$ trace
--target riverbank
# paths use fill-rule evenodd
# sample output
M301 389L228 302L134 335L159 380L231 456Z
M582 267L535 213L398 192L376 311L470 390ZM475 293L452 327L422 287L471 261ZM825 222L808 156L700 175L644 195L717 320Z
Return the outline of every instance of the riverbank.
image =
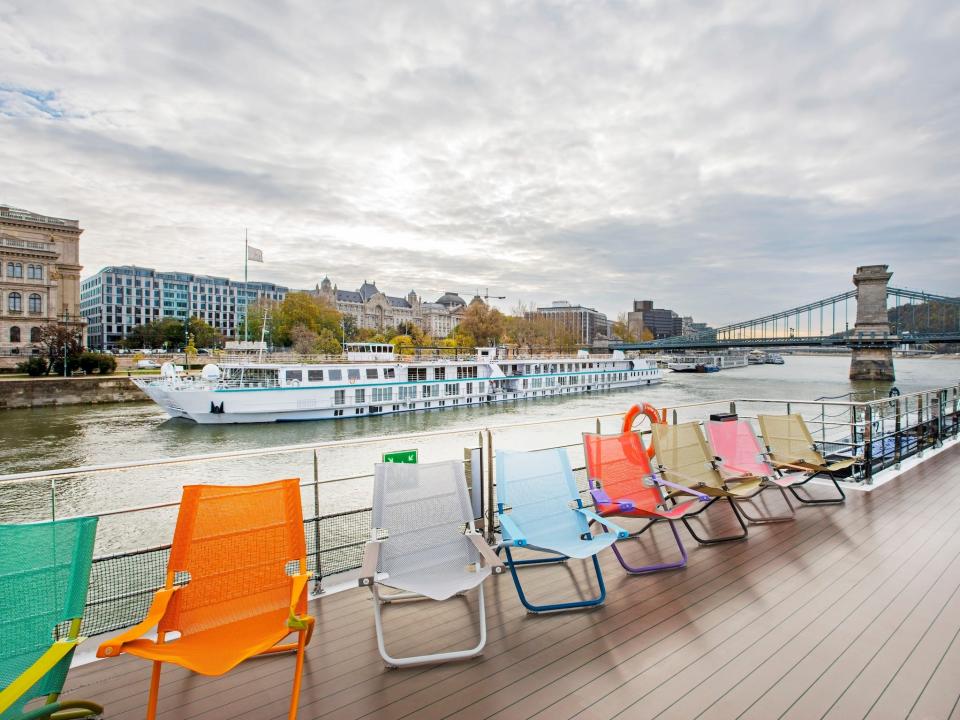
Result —
M109 403L119 403L148 400L147 396L125 375L120 375L73 377L66 378L49 376L34 378L11 378L0 381L0 409L20 409L67 405L75 405Z

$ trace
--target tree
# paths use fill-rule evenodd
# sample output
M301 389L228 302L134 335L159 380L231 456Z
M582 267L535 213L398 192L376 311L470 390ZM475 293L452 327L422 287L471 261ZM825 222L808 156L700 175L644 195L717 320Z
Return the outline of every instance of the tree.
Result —
M285 346L292 344L291 333L294 327L300 325L319 335L324 328L332 333L340 333L342 315L322 299L307 292L292 292L274 310L271 335L274 344Z
M579 345L579 336L563 323L537 313L535 307L521 303L511 311L512 315L505 317L505 337L520 348L524 348L531 352L538 350L559 351L571 351Z
M316 350L322 354L333 355L340 355L343 351L340 341L334 333L328 329L324 329L320 331L316 345Z
M193 336L194 344L200 348L208 348L215 347L222 344L223 337L221 333L215 328L202 319L197 317L190 317L188 328L189 335Z
M319 339L319 335L302 324L298 324L292 328L290 333L291 341L294 351L299 354L312 354L316 352Z
M81 336L74 328L67 327L54 322L41 326L40 331L40 345L48 363L47 374L52 370L62 375L64 371L64 364L67 366L67 375L79 366L79 357L82 351ZM65 349L67 354L66 364L64 363L64 355Z
M624 342L636 342L637 340L636 336L630 331L627 321L626 313L620 313L617 320L611 324L611 331L614 336Z
M414 346L413 338L405 334L397 335L390 340L393 343L396 353L401 354L412 354Z
M457 329L461 330L461 334L471 336L475 343L482 346L493 345L499 342L503 336L505 331L504 317L499 310L490 308L487 304L481 301L474 301L467 307Z

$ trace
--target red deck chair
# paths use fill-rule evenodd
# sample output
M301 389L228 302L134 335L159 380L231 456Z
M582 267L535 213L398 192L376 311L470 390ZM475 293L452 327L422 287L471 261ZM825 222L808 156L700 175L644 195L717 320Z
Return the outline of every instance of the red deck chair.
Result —
M184 487L164 588L158 591L145 621L99 646L98 657L111 657L125 652L153 661L147 719L153 720L156 716L161 664L174 663L204 675L222 675L254 655L294 650L297 654L289 718L296 718L305 647L313 631L314 619L306 614L306 585L310 575L306 569L306 552L299 484L296 478L256 485L238 486L197 485ZM143 637L155 625L159 633L156 641ZM280 643L293 632L298 634L297 642ZM167 641L166 634L179 631L181 637Z
M672 486L685 492L690 492L686 486L676 486L656 476L653 472L639 434L633 431L607 436L587 433L583 435L588 478L597 513L605 517L628 517L649 520L639 531L630 534L630 538L637 538L658 522L665 522L669 524L681 554L681 560L671 563L660 563L638 567L630 565L624 558L615 543L613 550L623 568L631 574L641 574L684 567L687 561L687 553L673 522L694 511L698 500L705 502L711 500L707 495L699 494L697 499L686 501L668 509L663 505L665 501L661 486Z

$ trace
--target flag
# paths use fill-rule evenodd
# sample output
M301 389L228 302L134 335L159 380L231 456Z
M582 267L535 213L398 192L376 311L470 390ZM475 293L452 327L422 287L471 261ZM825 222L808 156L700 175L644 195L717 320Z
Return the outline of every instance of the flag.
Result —
M259 262L263 263L263 254L261 249L256 248L252 246L247 246L247 259L251 261Z

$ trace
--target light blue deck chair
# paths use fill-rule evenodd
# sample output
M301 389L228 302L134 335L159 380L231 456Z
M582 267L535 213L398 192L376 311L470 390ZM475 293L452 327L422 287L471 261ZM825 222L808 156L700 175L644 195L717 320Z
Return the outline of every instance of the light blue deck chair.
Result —
M359 584L370 589L373 595L376 633L380 653L389 668L464 659L479 655L486 643L486 629L483 582L493 572L503 572L503 564L491 548L476 530L462 463L454 461L426 464L381 463L375 466L371 540L366 543ZM479 643L471 649L404 658L391 657L385 646L381 605L396 601L429 599L443 601L466 592L478 587L479 623ZM387 586L400 592L381 593L379 586ZM388 535L385 539L378 539L378 530Z
M496 456L498 516L503 539L502 545L521 603L531 612L546 612L596 606L604 603L606 591L597 555L600 551L613 545L616 540L629 537L627 531L584 507L576 486L566 451L561 448L532 452L499 451ZM533 604L526 597L517 572L518 566L566 561L571 558L592 560L599 588L599 595L593 599L542 605ZM510 549L519 547L548 553L556 557L515 560ZM607 530L599 535L593 535L588 527L591 520Z
M84 639L79 634L88 591L97 522L97 518L84 517L55 521L0 526L0 720L29 720L52 717L64 719L90 718L103 713L102 706L87 700L59 700L76 646ZM45 698L44 703L27 711L25 705L38 698Z

